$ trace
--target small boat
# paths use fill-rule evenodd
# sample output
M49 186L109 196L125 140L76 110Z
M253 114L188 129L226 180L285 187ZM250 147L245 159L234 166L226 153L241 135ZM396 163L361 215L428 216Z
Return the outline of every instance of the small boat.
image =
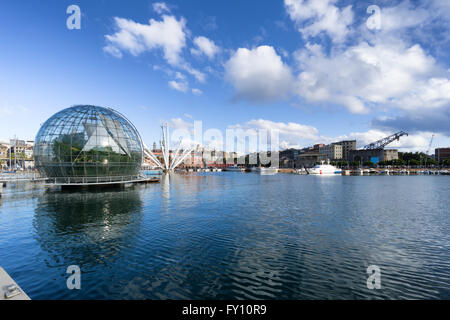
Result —
M307 172L305 168L300 168L302 169L296 169L295 172L296 174L305 175L307 174Z
M383 175L389 175L390 173L391 172L387 169L380 171L380 174Z
M234 165L229 167L228 166L225 170L225 171L236 172L241 172L246 169L236 166L238 165Z
M329 176L342 175L342 170L332 165L328 164L324 164L324 160L320 165L317 165L312 168L308 170L309 174L314 175L325 175Z
M255 167L253 171L262 175L274 175L278 173L278 168L274 167Z

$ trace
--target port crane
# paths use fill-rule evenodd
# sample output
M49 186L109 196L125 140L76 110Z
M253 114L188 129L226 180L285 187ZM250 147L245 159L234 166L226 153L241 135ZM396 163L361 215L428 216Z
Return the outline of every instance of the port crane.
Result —
M427 162L430 149L431 149L433 141L435 135L433 132L431 139L427 150L426 151L424 164L426 168L426 166Z
M408 136L408 133L404 132L405 131L401 131L394 134L379 140L375 142L373 142L365 146L364 147L365 150L371 150L380 149L384 149L385 146L396 140L398 141L400 138L400 137L405 135Z

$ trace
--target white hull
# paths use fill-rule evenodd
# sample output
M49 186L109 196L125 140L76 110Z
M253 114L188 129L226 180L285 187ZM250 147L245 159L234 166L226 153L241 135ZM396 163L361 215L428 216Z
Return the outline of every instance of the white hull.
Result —
M331 165L327 164L320 164L322 165L317 165L314 167L308 170L309 174L314 175L329 176L333 176L342 175L342 170L335 167Z
M261 175L274 175L278 173L278 169L273 167L266 168L264 167L260 167L255 169L255 172L260 174Z
M233 172L242 172L243 170L242 168L235 166L231 166L233 167L228 167L224 170L226 171Z

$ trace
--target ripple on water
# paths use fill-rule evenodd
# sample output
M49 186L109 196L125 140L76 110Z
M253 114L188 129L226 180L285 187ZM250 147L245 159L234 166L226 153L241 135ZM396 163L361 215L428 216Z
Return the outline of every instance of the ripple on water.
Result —
M266 177L253 174L223 173L219 174L165 177L159 185L138 186L124 190L99 192L47 192L36 186L15 186L2 199L0 206L0 262L33 299L350 299L450 299L450 260L449 180L445 177L334 177L330 179L282 174ZM66 267L73 263L82 268L82 290L75 292L66 289ZM366 288L367 267L374 264L380 266L382 273L382 290L374 291Z

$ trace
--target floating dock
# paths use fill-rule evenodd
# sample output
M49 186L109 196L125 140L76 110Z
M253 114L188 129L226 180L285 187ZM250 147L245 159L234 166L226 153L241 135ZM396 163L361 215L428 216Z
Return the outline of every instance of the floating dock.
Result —
M0 301L3 300L31 300L28 296L7 273L1 266L0 269Z
M63 189L84 188L116 187L134 184L151 183L155 183L160 182L160 177L128 176L126 177L82 177L52 178L48 178L44 185L44 186L49 187L62 187Z

